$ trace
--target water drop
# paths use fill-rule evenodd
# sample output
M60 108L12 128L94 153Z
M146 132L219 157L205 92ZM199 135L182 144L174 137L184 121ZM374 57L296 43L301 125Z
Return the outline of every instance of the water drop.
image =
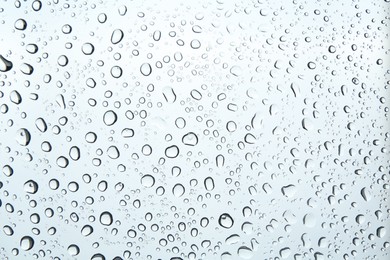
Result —
M161 31L157 30L153 33L153 38L155 41L159 41L161 38Z
M25 30L27 27L27 22L23 19L18 19L17 21L16 19L15 25L14 23L15 29L20 30Z
M32 4L32 8L34 11L38 11L41 10L42 5L41 1L37 0L34 0Z
M172 192L174 196L178 197L182 197L180 196L184 195L185 191L185 189L183 185L179 183L177 185L176 183L172 189Z
M122 137L127 138L133 137L134 135L134 130L129 128L124 128L121 133L122 135Z
M34 241L32 237L28 236L25 236L21 238L20 243L20 248L25 251L31 250L34 245Z
M145 76L149 76L151 74L152 70L152 69L149 63L143 63L140 68L140 72Z
M190 132L186 134L182 137L182 142L186 145L190 146L194 146L197 145L198 141L198 138L196 134L192 132Z
M20 104L22 102L22 98L19 92L15 90L13 90L12 92L11 90L10 97L11 102L13 102L15 104Z
M60 55L57 60L58 65L62 67L65 67L68 63L69 62L68 57L64 55Z
M32 66L30 64L24 63L22 65L21 63L20 70L21 72L26 75L30 75L32 74L34 70Z
M179 149L176 145L172 145L172 146L167 147L165 151L165 155L169 158L176 158L179 154Z
M291 185L283 186L281 190L282 190L283 195L289 198L292 198L295 194L297 191L297 189L295 185L289 184Z
M100 218L100 223L103 225L107 226L111 225L113 221L113 217L111 213L107 211L105 211L101 213Z
M222 168L224 166L225 162L225 158L224 156L220 154L220 156L219 154L216 158L216 165L218 168Z
M35 122L35 124L38 130L43 133L47 131L47 125L44 119L42 118L37 118Z
M110 110L108 111L106 111L103 117L103 122L108 126L110 126L116 123L117 119L117 115L114 111Z
M224 214L221 214L218 220L218 222L220 226L225 228L227 229L231 228L234 224L234 221L232 217L227 213L222 213Z
M235 66L237 65L233 66L232 66L230 70L230 73L235 76L237 77L241 75L242 74L242 70L240 66Z
M111 72L112 77L116 78L120 78L121 77L123 72L122 73L122 68L118 66L113 66L111 69L110 74Z
M69 162L69 161L66 157L62 156L59 156L56 161L57 165L61 168L66 168L68 166Z
M81 231L81 234L84 236L89 236L92 232L93 234L93 227L89 225L85 225L85 227L84 225Z
M72 28L71 25L67 24L66 24L62 26L62 32L65 34L70 34L72 32Z
M31 139L31 137L30 133L27 129L23 128L20 128L16 133L16 141L22 146L26 146L30 143Z
M284 248L283 248L279 251L279 255L280 255L282 259L286 259L290 256L291 252L290 248L286 247Z
M112 44L117 44L123 39L124 35L123 31L119 29L117 29L113 31L111 36L111 40Z
M120 153L117 147L115 146L110 146L107 150L107 154L109 158L114 159L116 159L120 157Z
M86 55L91 55L94 51L94 45L93 45L90 43L84 43L82 46L82 52Z
M72 146L69 151L69 155L72 160L76 161L80 159L80 149L76 146Z
M244 246L239 247L237 253L240 258L247 259L251 259L254 255L253 251L248 247Z
M5 58L1 55L0 56L0 72L6 72L12 69L13 65L13 63Z
M26 51L31 54L33 54L37 53L38 49L38 46L35 44L31 43L31 44L26 45Z
M215 188L215 184L213 178L211 177L207 177L204 181L204 185L206 189L206 190L211 191Z
M166 101L166 102L171 104L175 102L176 100L176 94L172 88L170 87L165 87L163 90L163 95Z
M77 256L80 252L80 250L78 246L74 244L73 244L69 246L67 250L69 254L69 255L73 256Z
M24 191L30 194L35 194L38 190L38 185L35 181L31 180L24 182Z
M201 44L199 40L193 39L195 40L193 40L190 42L190 46L194 49L199 49L201 46Z
M309 62L307 65L309 69L314 70L316 68L316 64L313 62Z
M155 182L155 180L153 176L148 174L146 175L144 175L141 179L141 183L144 187L148 188L153 187L153 186Z

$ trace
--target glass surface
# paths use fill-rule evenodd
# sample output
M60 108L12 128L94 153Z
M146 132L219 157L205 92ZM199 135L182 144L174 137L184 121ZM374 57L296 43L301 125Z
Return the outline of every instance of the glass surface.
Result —
M73 1L58 0L0 1L0 259L94 259L132 259L137 260L160 259L223 260L258 259L390 259L390 206L389 202L390 156L389 88L390 84L389 0L355 1L322 1L280 0L236 1L222 0L200 1Z

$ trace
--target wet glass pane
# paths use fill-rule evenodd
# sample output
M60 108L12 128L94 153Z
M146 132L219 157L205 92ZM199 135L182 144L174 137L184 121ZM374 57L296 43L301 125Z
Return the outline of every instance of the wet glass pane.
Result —
M54 0L0 1L0 259L158 260L325 259L390 259L390 205L389 201L390 155L389 89L390 85L389 0L358 1L282 0L237 1L229 0L192 1L102 1Z

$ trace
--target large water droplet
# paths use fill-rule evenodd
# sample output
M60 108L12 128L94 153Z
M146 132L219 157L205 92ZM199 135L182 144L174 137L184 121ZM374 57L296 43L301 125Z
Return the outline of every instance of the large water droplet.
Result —
M234 221L232 217L227 213L222 213L224 214L221 214L218 220L218 222L220 226L228 229L232 227L234 225Z
M141 183L144 187L149 188L153 186L155 182L155 180L153 176L148 174L146 175L144 175L141 179Z
M108 126L110 126L116 123L117 119L117 115L114 111L110 110L108 111L106 111L103 117L103 119L104 123Z
M194 133L192 132L188 132L190 133L185 134L182 139L182 141L184 144L189 146L193 146L197 145L198 141L198 136Z
M180 196L184 195L185 191L185 189L183 185L179 183L177 184L175 184L172 190L172 194L173 192L174 196L178 197L182 197Z
M78 246L74 244L73 244L69 246L67 250L69 254L69 255L73 256L77 256L80 252L80 250Z
M31 180L30 180L24 183L24 191L30 194L35 194L38 190L38 185L35 181Z
M38 130L42 132L43 133L47 131L47 125L44 119L42 118L37 118L35 122L35 124Z
M95 46L90 43L84 43L82 46L82 52L86 55L91 55L94 51L95 48L93 47Z
M206 190L211 191L214 189L215 185L214 181L212 177L207 177L204 181L204 185L206 189Z
M119 29L115 29L117 30L114 30L111 37L111 41L113 44L117 44L123 39L124 35L123 31Z
M1 55L0 56L0 72L6 72L12 69L13 65L13 63L5 58Z
M121 77L123 72L122 73L122 68L118 66L114 66L112 67L110 72L111 72L112 77L116 78L120 78Z
M25 30L27 27L27 22L23 19L19 18L21 19L16 20L14 25L15 27L15 29L20 30Z
M27 129L23 128L20 128L16 133L16 140L19 144L23 146L27 146L30 142L31 141L31 137L30 133Z
M30 64L24 63L22 65L21 63L20 70L21 72L26 75L31 75L33 73L34 69Z
M20 248L25 251L27 251L33 248L34 244L34 239L32 237L28 236L25 236L21 238L20 243Z
M149 76L151 74L152 70L152 69L149 63L143 63L140 68L140 72L145 76Z
M238 249L237 253L240 258L247 259L251 259L254 255L253 251L249 247L243 246L242 246Z
M100 223L103 225L107 226L111 225L113 221L113 217L111 213L107 211L103 212L102 212L100 216Z
M110 146L107 150L107 155L110 157L108 158L115 159L119 158L120 154L120 153L117 147L115 146Z
M172 145L172 146L167 147L165 151L165 155L169 158L176 158L179 154L179 149L176 145Z
M2 170L3 174L8 177L12 176L14 172L12 167L8 165L4 165Z

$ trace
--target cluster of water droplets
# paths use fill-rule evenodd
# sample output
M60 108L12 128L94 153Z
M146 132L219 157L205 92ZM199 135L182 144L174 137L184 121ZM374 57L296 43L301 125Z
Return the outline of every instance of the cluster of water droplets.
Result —
M15 1L0 3L0 167L2 174L0 181L0 259L208 259L387 259L389 255L389 177L390 172L389 147L390 130L389 117L389 1L285 1L203 1L199 3L152 1Z

